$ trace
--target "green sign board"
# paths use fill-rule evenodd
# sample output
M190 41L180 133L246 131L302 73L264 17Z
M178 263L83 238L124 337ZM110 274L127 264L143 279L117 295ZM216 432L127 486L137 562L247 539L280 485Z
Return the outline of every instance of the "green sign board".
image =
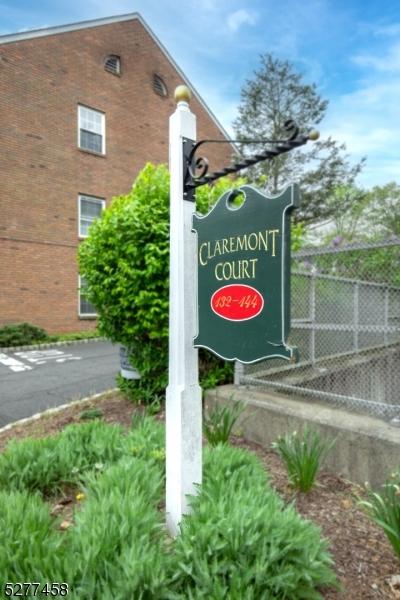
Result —
M297 349L286 344L290 326L290 212L299 205L299 193L296 185L291 185L279 196L269 197L253 187L246 185L237 190L225 193L206 216L193 215L193 230L197 232L198 244L198 334L194 341L195 347L205 347L223 359L251 363L263 359L278 357L297 360ZM231 203L236 192L243 192L244 201L238 209Z

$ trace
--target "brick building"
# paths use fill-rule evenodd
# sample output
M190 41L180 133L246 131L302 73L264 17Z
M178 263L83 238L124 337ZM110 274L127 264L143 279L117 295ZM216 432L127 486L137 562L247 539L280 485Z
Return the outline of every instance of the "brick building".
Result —
M91 329L95 324L93 309L80 294L76 255L78 245L87 233L88 226L113 196L129 192L136 175L147 161L168 162L168 118L175 109L173 93L176 86L184 82L194 91L191 109L197 115L198 137L224 139L225 132L157 38L137 13L0 37L0 325L26 321L45 328L48 332L64 332ZM226 165L232 151L229 145L217 145L206 150L213 169Z

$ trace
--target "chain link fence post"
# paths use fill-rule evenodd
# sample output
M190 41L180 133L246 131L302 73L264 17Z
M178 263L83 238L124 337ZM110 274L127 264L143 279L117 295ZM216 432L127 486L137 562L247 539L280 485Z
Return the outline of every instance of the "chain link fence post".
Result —
M316 271L314 268L311 274L310 285L310 319L311 323L310 338L310 360L313 365L316 359L315 354L315 336L316 332L315 330L316 308Z
M359 349L359 290L360 286L358 280L354 285L354 291L353 300L354 304L353 317L353 335L354 349L357 353Z

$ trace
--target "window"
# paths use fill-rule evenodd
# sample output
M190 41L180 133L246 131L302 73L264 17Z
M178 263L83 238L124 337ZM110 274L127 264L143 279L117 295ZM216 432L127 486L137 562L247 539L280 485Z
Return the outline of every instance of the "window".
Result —
M78 106L78 133L79 137L78 142L78 146L82 149L87 150L101 154L105 154L105 117L104 113L82 106Z
M106 59L104 65L105 70L115 75L120 75L121 71L121 61L119 56L115 55L109 55Z
M85 317L86 316L90 316L92 317L97 316L96 307L85 298L85 289L88 285L84 276L79 276L79 316Z
M78 200L79 226L79 237L87 237L90 225L101 215L101 211L105 208L105 200L90 196L83 195L79 195Z

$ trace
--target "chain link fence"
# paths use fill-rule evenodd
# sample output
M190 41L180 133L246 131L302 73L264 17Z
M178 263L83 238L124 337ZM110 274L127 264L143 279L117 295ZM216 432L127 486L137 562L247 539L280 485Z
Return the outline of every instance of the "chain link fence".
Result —
M291 281L291 333L288 343L299 348L300 361L293 365L282 359L269 360L250 365L236 364L235 382L240 385L255 385L310 397L390 420L395 424L400 424L400 240L392 239L373 244L354 244L341 247L339 239L331 247L303 250L293 255Z

